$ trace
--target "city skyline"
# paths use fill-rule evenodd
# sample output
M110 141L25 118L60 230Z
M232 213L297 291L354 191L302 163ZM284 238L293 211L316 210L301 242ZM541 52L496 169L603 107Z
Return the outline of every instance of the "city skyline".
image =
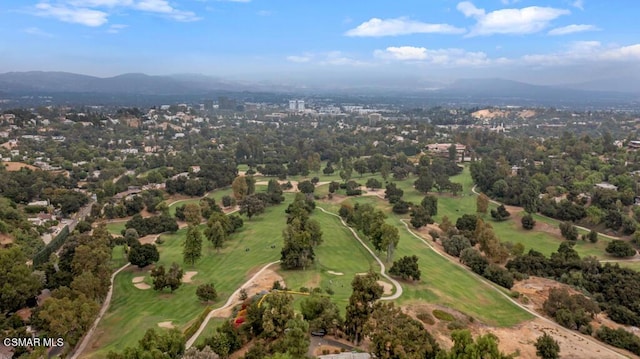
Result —
M584 0L529 1L525 0L459 1L404 1L391 4L384 1L370 1L365 5L333 1L317 2L243 0L204 0L182 1L150 0L78 0L26 1L8 0L0 9L0 28L5 35L0 41L0 47L5 55L0 60L0 72L40 70L73 72L103 77L140 71L154 75L197 73L231 79L317 84L334 80L361 82L414 80L418 79L442 81L473 77L499 77L540 84L576 83L601 78L630 77L640 72L640 42L634 16L640 11L640 4L631 2L615 7L602 1Z

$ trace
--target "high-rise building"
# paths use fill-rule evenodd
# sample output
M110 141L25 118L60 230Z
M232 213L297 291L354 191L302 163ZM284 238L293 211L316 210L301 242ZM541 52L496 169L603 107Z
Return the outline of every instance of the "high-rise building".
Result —
M305 110L305 101L303 100L289 100L289 111L296 112L301 112Z

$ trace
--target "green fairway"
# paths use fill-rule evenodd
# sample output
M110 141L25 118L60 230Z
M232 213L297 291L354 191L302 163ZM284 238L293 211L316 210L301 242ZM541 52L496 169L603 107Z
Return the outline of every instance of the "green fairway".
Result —
M400 217L391 213L387 210L387 222L397 227L400 234L400 241L395 253L394 258L414 255L418 256L423 279L416 283L403 283L404 294L397 301L402 304L409 304L421 301L426 301L443 305L453 308L491 325L504 326L511 326L532 318L530 314L521 309L488 285L482 282L475 276L465 269L440 256L421 241L410 234L400 220ZM374 197L361 197L352 200L362 203L374 201L383 206L387 206L386 202Z
M124 252L124 246L122 245L117 245L112 249L112 253L110 265L110 266L113 272L114 271L121 267L128 262Z
M118 221L120 222L107 223L106 226L107 229L112 235L121 236L121 231L125 229L125 227L126 221Z
M336 303L341 310L343 315L351 292L351 282L356 274L366 272L371 268L379 274L380 268L373 258L352 235L348 228L343 226L338 218L324 213L317 209L311 217L320 223L323 233L323 243L315 249L316 260L313 266L305 271L279 271L285 280L287 287L297 291L301 287L318 287L323 289L330 288L335 292L332 296L332 300ZM343 273L339 275L328 272Z
M285 204L267 208L264 214L249 220L245 219L245 226L237 233L231 236L225 247L218 253L206 242L203 246L203 257L195 266L183 265L182 256L182 244L187 229L181 229L175 234L163 235L164 243L158 246L160 253L160 263L168 267L173 262L179 263L185 271L195 271L199 273L193 277L193 283L185 284L172 294L168 292L158 293L152 290L140 290L132 285L132 278L145 275L145 283L152 284L147 270L141 271L134 267L119 274L115 279L113 300L94 337L94 348L99 347L97 351L89 354L93 357L103 357L111 350L120 350L137 342L148 328L157 328L157 322L169 321L182 330L201 313L204 307L196 298L195 291L198 284L214 282L220 298L212 306L217 307L227 299L230 294L248 279L249 272L280 258L279 245L281 238L281 232L285 225ZM276 250L269 247L273 244L277 244Z

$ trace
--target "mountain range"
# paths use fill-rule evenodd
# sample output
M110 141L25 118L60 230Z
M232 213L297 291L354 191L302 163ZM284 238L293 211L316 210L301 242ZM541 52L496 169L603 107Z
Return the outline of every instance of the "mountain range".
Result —
M132 73L104 78L64 72L30 71L32 72L11 72L0 74L0 93L7 95L27 94L31 95L78 94L95 94L151 96L195 96L226 92L320 93L328 93L334 90L338 93L409 94L427 97L431 99L465 99L470 102L489 100L507 102L519 101L523 104L536 103L591 102L632 102L637 103L640 99L640 81L633 81L618 79L609 79L558 86L543 86L496 78L488 79L462 79L449 83L443 83L428 81L410 81L405 88L398 82L392 84L376 83L365 86L348 86L316 88L295 85L270 83L229 81L224 79L195 74L185 74L165 76L153 76L137 73Z

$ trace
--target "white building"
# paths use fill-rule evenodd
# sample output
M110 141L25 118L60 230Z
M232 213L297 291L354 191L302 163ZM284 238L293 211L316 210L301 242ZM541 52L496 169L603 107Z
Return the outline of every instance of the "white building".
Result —
M289 103L289 111L297 112L301 112L305 110L305 101L303 100L290 100Z

